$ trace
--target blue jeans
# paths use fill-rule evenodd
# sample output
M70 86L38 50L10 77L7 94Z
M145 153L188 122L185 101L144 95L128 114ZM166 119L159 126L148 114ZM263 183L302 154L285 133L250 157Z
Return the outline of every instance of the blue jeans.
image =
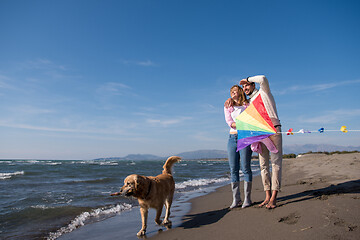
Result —
M229 138L227 147L228 157L230 169L231 178L231 182L239 182L240 180L239 176L240 164L240 160L241 162L241 171L242 171L244 175L244 179L247 183L252 181L251 159L252 152L251 147L250 145L237 152L237 134L229 134Z

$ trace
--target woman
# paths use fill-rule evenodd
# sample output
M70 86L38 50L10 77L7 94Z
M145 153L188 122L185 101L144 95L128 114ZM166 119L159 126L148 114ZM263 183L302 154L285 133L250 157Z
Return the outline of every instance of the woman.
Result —
M249 103L242 88L238 85L234 85L230 90L230 95L233 102L233 106L228 108L224 106L225 119L230 128L230 133L227 147L229 164L230 168L231 178L231 186L233 198L233 201L230 207L230 209L241 206L240 189L239 183L240 179L239 176L240 164L241 160L241 169L244 175L244 194L245 198L241 208L244 208L252 205L250 194L251 195L252 182L251 159L251 155L252 153L250 145L240 150L240 154L237 150L237 133L235 119L241 112L245 110Z

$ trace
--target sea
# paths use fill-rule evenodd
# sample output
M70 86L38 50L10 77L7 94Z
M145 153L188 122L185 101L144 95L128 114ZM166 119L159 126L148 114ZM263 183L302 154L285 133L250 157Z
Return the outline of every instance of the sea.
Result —
M110 196L111 193L118 192L126 176L132 174L138 174L148 176L155 176L161 173L164 160L139 160L135 161L119 160L10 160L0 160L0 239L80 239L76 235L82 229L95 229L96 224L107 223L102 225L110 226L111 220L130 224L126 229L134 236L141 226L139 211L139 206L136 199L123 196ZM173 206L179 209L175 215L184 214L190 209L181 203L190 199L210 192L219 187L230 183L229 165L227 161L219 160L183 160L173 166L173 174L176 185ZM252 161L253 174L258 176L260 169L257 161ZM136 225L130 223L131 216L135 216ZM135 238L126 238L124 229L124 235L122 239L137 239ZM150 215L148 221L154 222ZM88 235L86 239L90 239Z

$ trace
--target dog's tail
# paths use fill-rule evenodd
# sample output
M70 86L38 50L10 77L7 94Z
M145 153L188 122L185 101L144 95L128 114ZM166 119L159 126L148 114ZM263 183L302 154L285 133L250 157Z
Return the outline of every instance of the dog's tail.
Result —
M172 172L172 168L173 164L180 161L181 159L180 157L176 156L173 156L169 157L163 166L163 170L164 169L162 173L165 174L170 174L171 176Z

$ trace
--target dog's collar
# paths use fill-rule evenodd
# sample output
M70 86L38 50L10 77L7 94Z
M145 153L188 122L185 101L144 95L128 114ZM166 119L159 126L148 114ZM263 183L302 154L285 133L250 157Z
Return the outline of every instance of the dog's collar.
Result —
M145 200L150 194L152 185L152 181L150 179L150 182L147 194L146 193Z

